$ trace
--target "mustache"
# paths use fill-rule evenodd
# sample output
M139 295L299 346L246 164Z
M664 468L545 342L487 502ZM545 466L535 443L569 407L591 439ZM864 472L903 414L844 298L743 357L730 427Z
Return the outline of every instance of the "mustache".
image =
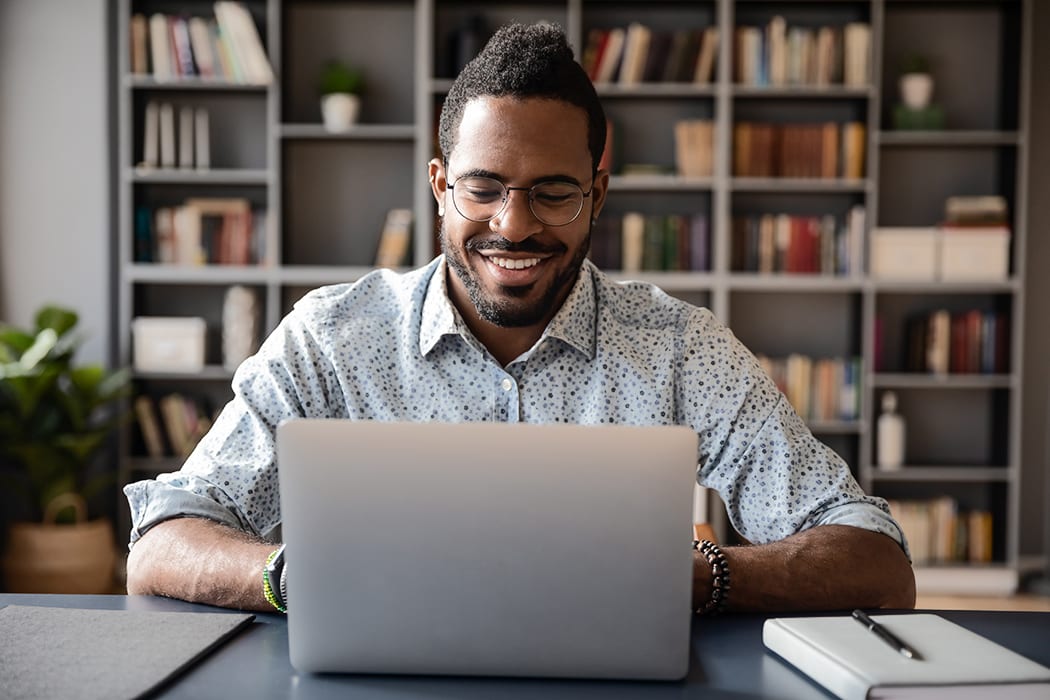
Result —
M551 254L564 252L567 248L561 244L545 245L531 238L515 243L501 237L483 239L473 238L466 242L465 247L468 251L480 251L493 250L505 252L544 254L551 253Z

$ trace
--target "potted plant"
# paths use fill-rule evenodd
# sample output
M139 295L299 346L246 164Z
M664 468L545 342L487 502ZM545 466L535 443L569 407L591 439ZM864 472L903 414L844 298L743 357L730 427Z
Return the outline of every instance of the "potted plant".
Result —
M321 108L324 126L328 131L335 132L346 131L356 123L360 107L360 95L363 85L363 77L360 71L338 60L331 60L323 66L319 87L321 98Z
M929 106L932 96L934 84L927 59L923 55L913 54L905 61L902 67L902 73L899 80L899 87L902 101L908 109L915 111L923 110Z
M72 310L47 305L38 312L32 332L0 324L0 463L7 493L25 496L24 510L32 520L11 523L2 567L8 591L98 593L110 591L116 554L111 523L105 519L88 520L86 501L112 478L113 470L91 477L92 467L111 433L124 416L120 406L129 389L130 373L126 370L110 371L98 365L76 365L73 358L81 339L72 332L79 318Z

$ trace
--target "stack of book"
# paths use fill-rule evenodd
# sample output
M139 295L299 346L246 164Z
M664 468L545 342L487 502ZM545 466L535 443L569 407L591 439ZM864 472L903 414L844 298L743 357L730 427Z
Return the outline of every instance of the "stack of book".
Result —
M957 562L986 563L992 561L993 539L993 515L985 510L960 511L958 502L949 495L927 500L889 500L890 512L901 526L908 541L913 561L916 565L931 564L945 564Z
M798 414L808 422L852 421L858 418L860 409L861 385L861 361L860 357L815 359L801 354L792 354L785 358L773 358L757 353L758 360L766 374L770 376Z
M135 262L192 265L216 264L235 265L261 264L265 259L265 248L267 217L265 210L253 210L249 201L243 198L200 198L187 199L182 205L157 207L139 206L135 212L135 235L134 248Z
M747 177L836 178L861 179L864 173L866 127L862 122L807 124L788 124L737 122L733 129L733 171L736 176Z
M683 29L671 32L654 31L640 22L633 22L628 27L594 28L589 31L581 62L582 66L596 85L608 84L635 85L642 82L668 82L702 84L709 84L713 77L718 45L718 30L714 27L699 29Z
M140 172L158 168L171 168L207 170L211 167L209 113L205 108L183 105L178 108L178 128L176 134L176 107L172 103L151 101L146 104L144 115L142 158L138 165Z
M784 214L765 214L734 217L732 221L731 270L741 272L819 274L845 276L860 273L859 257L862 244L865 214L863 205L856 205L840 220L830 214L819 216L803 216Z
M599 268L633 273L643 271L707 271L709 267L708 223L706 214L646 214L630 211L622 216L603 215L592 234L591 259Z
M945 309L939 309L911 317L906 321L905 371L938 374L1000 374L1009 371L1009 315L1003 312L974 309L963 312L952 313Z
M267 85L273 81L273 73L255 23L246 7L240 2L220 1L214 3L214 17L167 15L158 12L150 15L133 14L130 25L130 63L133 75L150 75L158 80L170 80L191 77L212 78L238 83Z
M823 86L842 84L851 87L867 87L870 81L870 25L856 22L840 26L803 27L799 26L789 27L782 16L774 16L766 26L742 26L735 28L734 47L734 80L739 84L757 86Z
M155 400L147 395L140 395L135 399L134 409L146 454L154 458L169 456L186 457L212 425L213 420L206 409L204 402L187 397L178 393L172 393Z

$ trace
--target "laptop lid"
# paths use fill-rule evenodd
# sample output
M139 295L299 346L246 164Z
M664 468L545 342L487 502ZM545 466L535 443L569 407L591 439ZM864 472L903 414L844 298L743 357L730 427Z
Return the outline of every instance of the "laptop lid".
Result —
M681 679L688 669L692 563L690 532L698 437L689 428L468 423L455 424L296 419L279 425L277 438L284 540L287 544L289 645L292 664L299 671L659 679Z

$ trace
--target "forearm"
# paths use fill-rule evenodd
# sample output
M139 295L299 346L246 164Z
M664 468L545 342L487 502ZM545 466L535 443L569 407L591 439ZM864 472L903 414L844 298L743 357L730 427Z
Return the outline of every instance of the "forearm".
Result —
M841 525L823 525L766 545L722 547L731 577L728 610L770 611L840 610L854 608L913 608L915 603L914 574L905 554L898 544L888 536L859 528ZM697 553L694 569L694 607L701 607L710 597L712 574L706 560Z
M265 562L276 546L242 532L206 519L185 517L161 522L145 533L132 548L127 561L127 585L129 593L158 595L231 608L272 611L272 606L266 601L262 588L262 573Z

